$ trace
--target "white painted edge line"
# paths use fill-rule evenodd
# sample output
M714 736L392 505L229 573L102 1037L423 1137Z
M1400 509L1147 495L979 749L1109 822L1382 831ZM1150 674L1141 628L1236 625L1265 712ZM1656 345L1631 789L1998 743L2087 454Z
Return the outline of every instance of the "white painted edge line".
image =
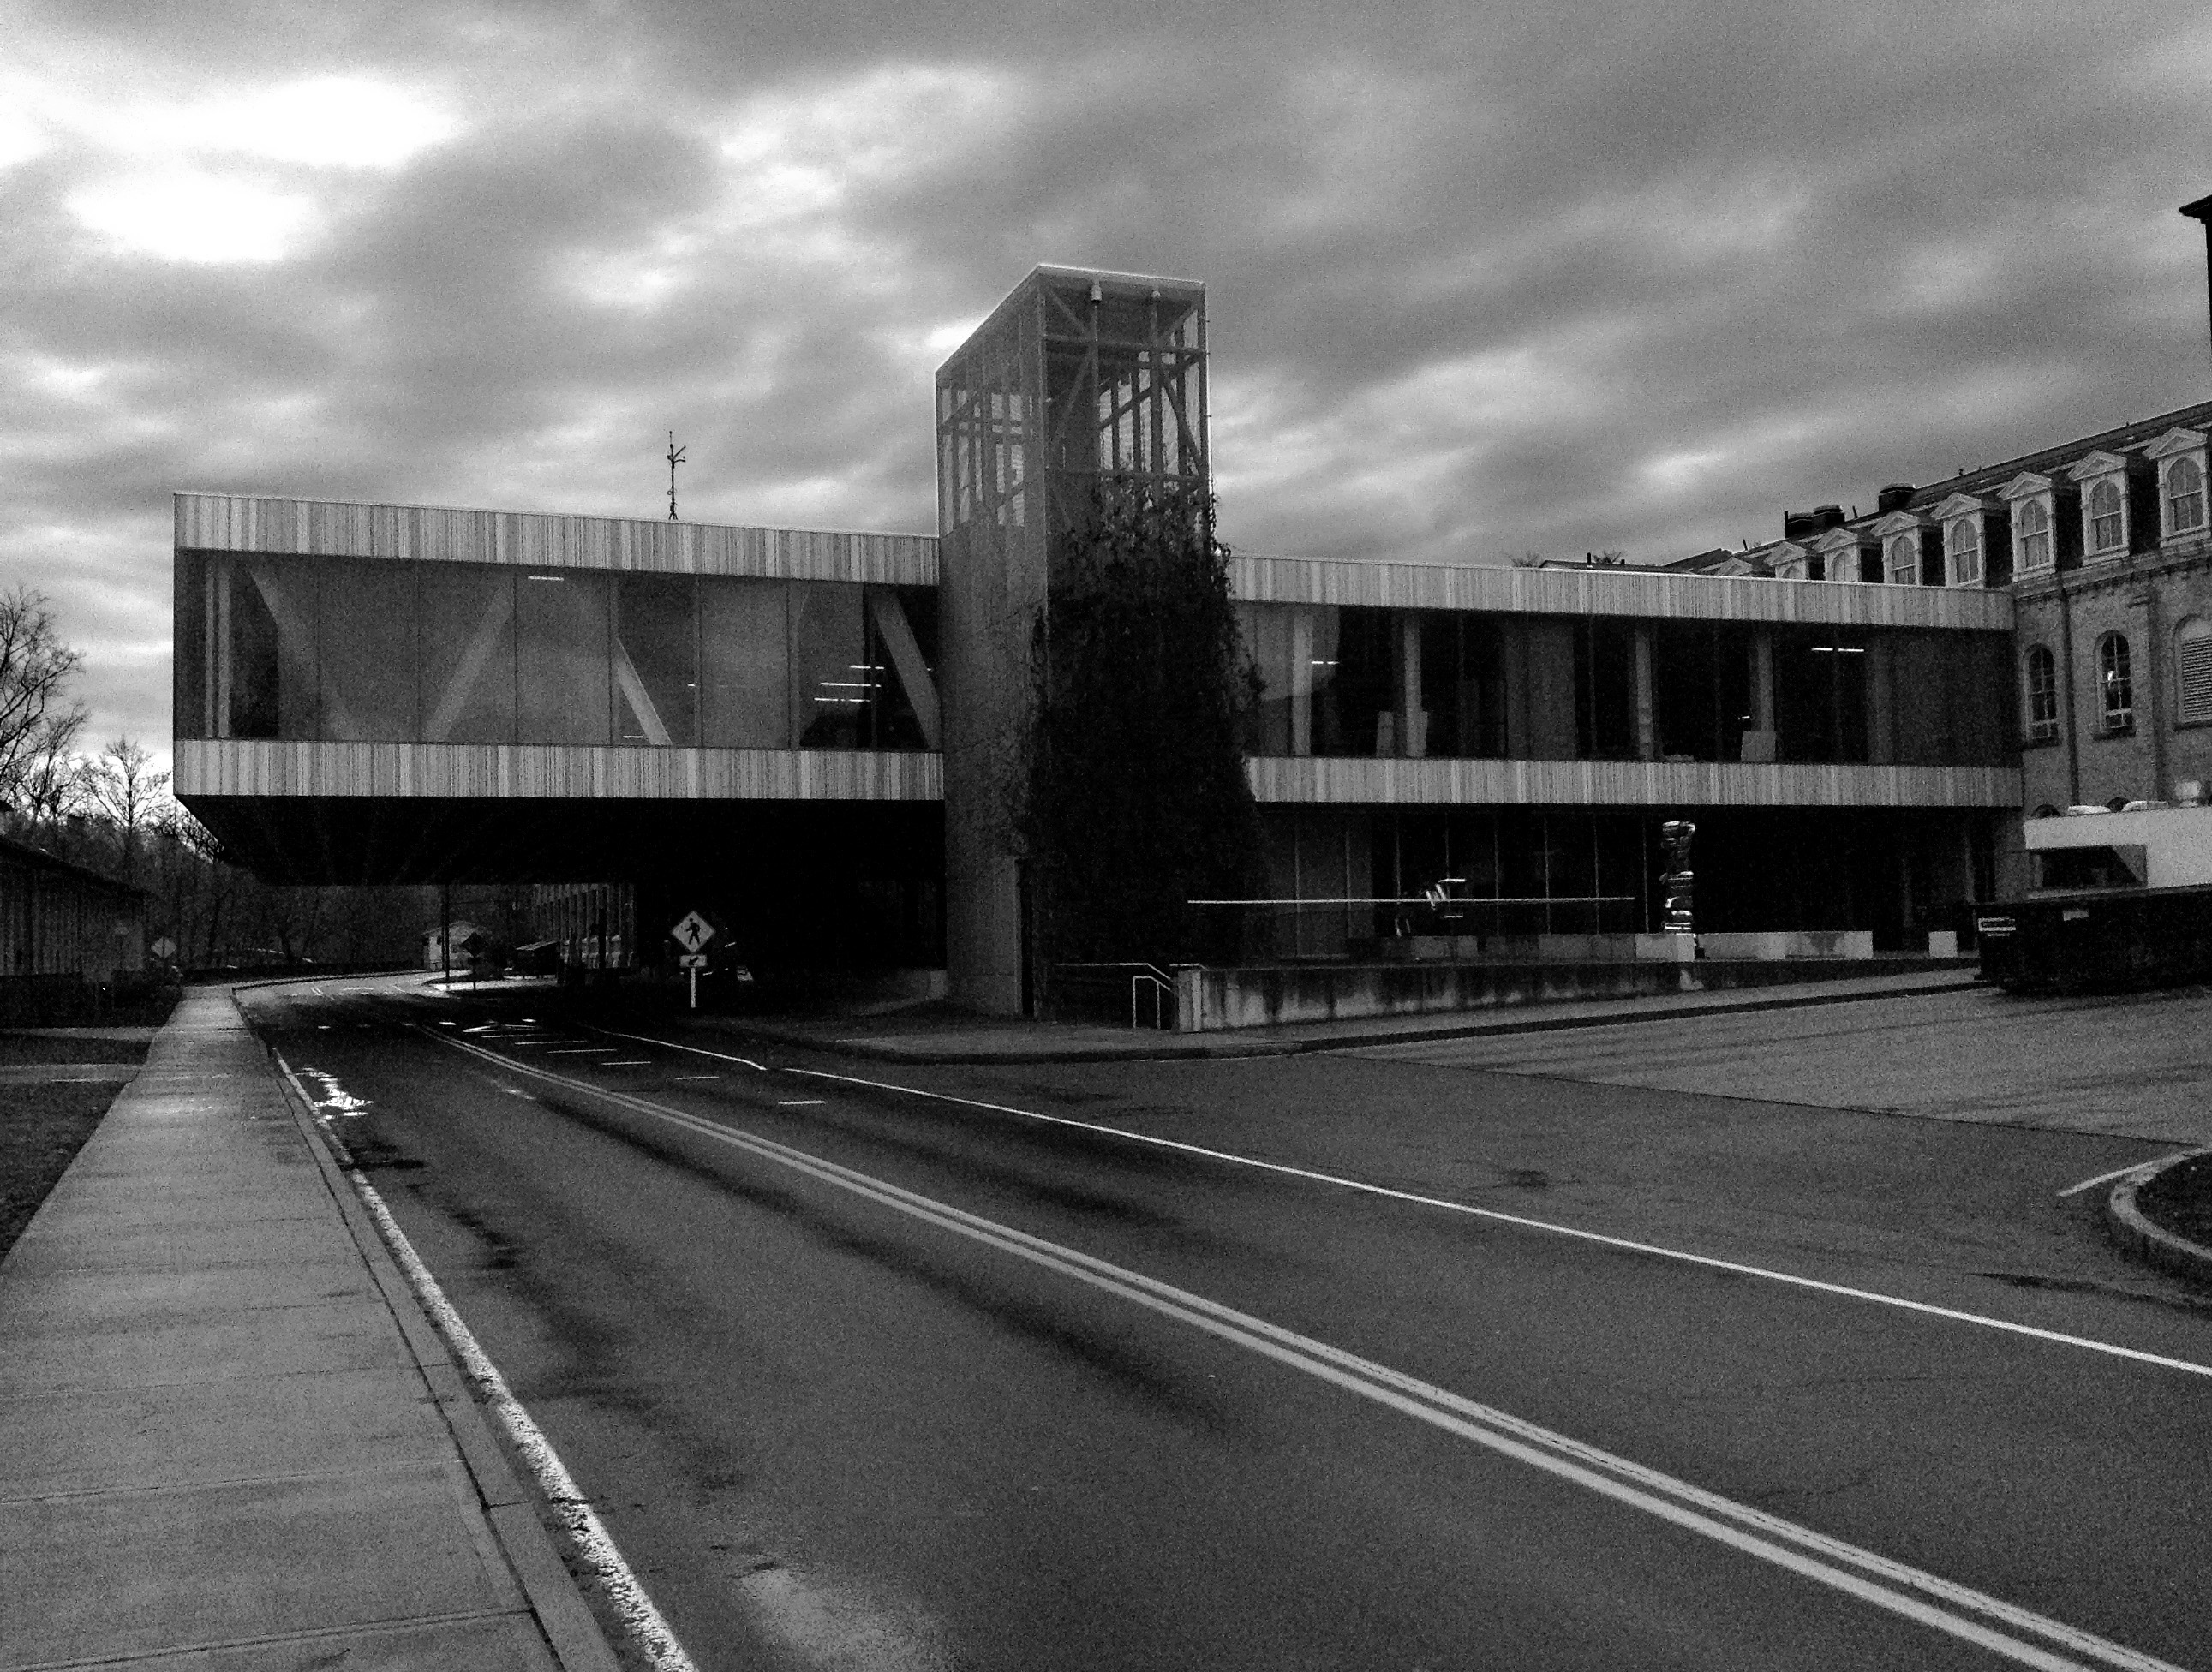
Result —
M1949 1307L1631 1239L1462 1202L1399 1190L1349 1177L1251 1158L1129 1130L916 1088L811 1069L793 1067L776 1071L833 1080L1018 1116L1339 1188L1596 1244L1905 1310L2212 1378L2211 1365ZM692 1049L663 1041L672 1049Z
M2108 1171L2079 1182L2056 1193L2057 1199L2063 1200L2101 1184L2138 1175L2147 1175L2169 1164L2208 1152L2199 1149L2181 1151Z
M1149 1276L1039 1237L757 1134L531 1066L509 1064L515 1072L551 1081L749 1153L1118 1297L1613 1500L2041 1672L2080 1672L2085 1663L1996 1628L2024 1632L2123 1672L2183 1672L2170 1663L1747 1505ZM480 1046L447 1037L444 1042L470 1055L500 1060Z
M460 1363L461 1372L490 1408L620 1619L624 1633L658 1672L696 1672L696 1668L641 1586L550 1443L510 1390L499 1370L475 1339L376 1191L359 1169L349 1164L346 1171L388 1249ZM276 1060L305 1104L314 1107L281 1055ZM493 1055L471 1045L478 1055Z

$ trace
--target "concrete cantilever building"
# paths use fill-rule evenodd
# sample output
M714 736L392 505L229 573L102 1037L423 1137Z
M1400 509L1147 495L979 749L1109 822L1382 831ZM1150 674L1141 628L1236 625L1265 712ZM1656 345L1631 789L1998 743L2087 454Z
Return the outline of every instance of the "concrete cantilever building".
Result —
M483 877L633 883L644 956L679 899L722 910L763 962L782 952L946 963L957 997L984 1010L1018 1010L1024 997L1023 889L1006 817L1027 720L1031 633L1052 600L1059 552L1094 479L1116 471L1204 487L1209 479L1204 288L1191 282L1044 266L1018 285L937 375L939 537L797 532L642 520L179 494L177 504L177 793L236 851L273 878L335 881ZM1713 929L1855 929L1904 946L1993 891L2018 845L2019 742L2013 719L2006 591L1601 568L1527 569L1239 556L1231 577L1262 693L1248 721L1250 774L1269 842L1267 898L1245 904L1280 958L1347 958L1404 931L1426 885L1453 878L1464 932L1500 939L1621 934L1656 927L1658 822L1697 819L1699 917Z
M640 881L640 912L656 914L655 891L720 909L774 945L885 936L909 960L936 958L942 852L934 541L914 537L801 532L624 520L179 493L176 497L175 783L178 794L243 860L280 881L380 882L464 879Z

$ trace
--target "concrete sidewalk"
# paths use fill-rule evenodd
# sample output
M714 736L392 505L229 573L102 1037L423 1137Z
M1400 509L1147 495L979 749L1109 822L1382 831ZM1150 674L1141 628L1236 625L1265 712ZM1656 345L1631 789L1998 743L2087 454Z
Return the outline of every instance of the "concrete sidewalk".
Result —
M791 1018L702 1017L706 1024L749 1037L815 1046L884 1061L1007 1065L1028 1062L1233 1058L1638 1023L1956 991L1977 985L1974 969L1937 966L1923 972L1812 980L1774 986L1375 1017L1198 1034L950 1016Z
M188 991L149 1056L0 1268L0 1666L11 1671L99 1663L254 1672L306 1667L615 1669L616 1660L447 1355L346 1181L277 1079L227 990Z

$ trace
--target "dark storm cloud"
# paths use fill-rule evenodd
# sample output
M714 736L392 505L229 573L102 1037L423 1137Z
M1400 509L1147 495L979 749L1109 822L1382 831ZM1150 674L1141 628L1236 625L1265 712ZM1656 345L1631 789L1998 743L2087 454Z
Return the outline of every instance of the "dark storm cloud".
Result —
M1006 289L1038 260L1177 273L1209 283L1217 469L1226 532L1243 550L1479 560L1618 547L1650 560L1778 532L1784 505L1868 502L1883 480L1926 480L2197 398L2204 391L2203 247L2172 206L2210 189L2200 109L2212 38L2200 9L2148 3L2106 8L2092 29L2070 9L1724 4L1213 8L1015 4L121 5L76 1L25 10L19 66L0 71L0 215L7 217L0 576L44 586L89 654L100 727L167 736L167 490L180 486L655 514L668 429L689 447L683 509L699 519L922 531L933 526L929 374Z

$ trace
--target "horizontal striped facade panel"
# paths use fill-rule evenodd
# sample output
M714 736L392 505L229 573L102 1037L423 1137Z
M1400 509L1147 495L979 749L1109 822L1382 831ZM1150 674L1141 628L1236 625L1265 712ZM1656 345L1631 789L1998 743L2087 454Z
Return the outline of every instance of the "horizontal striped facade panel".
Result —
M1246 763L1255 798L1263 804L1331 804L1698 807L2011 807L2021 805L2021 773L2013 768L1712 763L1280 757L1261 757Z
M173 745L173 787L180 797L540 799L667 800L933 801L943 796L942 757L938 753L399 743L334 743L226 739L177 739Z
M939 578L937 542L934 537L782 530L657 520L459 509L182 492L175 494L175 544L179 550L340 556L592 569L933 586Z
M1533 568L1506 566L1422 564L1241 556L1230 561L1231 595L1245 601L1582 617L1593 615L1783 624L2009 631L2013 623L2013 599L2005 592L1698 575L1622 568Z

